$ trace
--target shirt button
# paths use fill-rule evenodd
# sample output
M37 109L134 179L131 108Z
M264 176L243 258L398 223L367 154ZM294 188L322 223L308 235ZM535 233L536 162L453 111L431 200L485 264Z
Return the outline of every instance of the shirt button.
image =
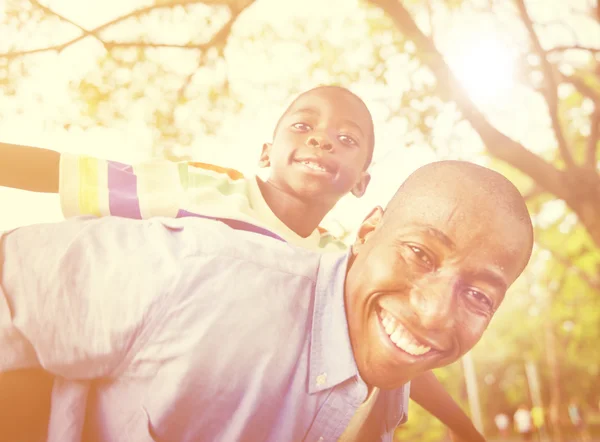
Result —
M318 442L323 442L324 440L323 436L322 438L321 436L318 440Z
M326 373L322 373L316 377L316 384L317 386L321 386L325 384L327 380L327 375ZM322 439L323 438L319 439L322 440Z

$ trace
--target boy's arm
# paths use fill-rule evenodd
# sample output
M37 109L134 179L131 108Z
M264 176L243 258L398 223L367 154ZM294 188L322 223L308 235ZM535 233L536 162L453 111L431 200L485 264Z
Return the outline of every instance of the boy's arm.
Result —
M448 427L453 432L454 440L474 442L485 441L484 437L477 431L472 422L461 408L447 392L431 371L423 374L411 381L410 397Z
M58 193L59 183L60 153L47 149L16 145L4 143L0 143L0 186L10 187L25 190L37 192Z

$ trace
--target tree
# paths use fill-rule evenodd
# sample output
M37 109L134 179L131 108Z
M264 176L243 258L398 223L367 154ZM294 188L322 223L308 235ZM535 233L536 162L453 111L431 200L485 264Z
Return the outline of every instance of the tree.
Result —
M547 192L565 201L585 227L596 246L600 246L600 178L598 174L598 154L600 135L600 65L593 55L600 53L600 47L585 47L575 43L570 46L545 48L541 42L527 7L525 0L514 0L520 23L527 31L530 41L530 50L535 57L529 59L531 72L541 72L542 80L539 85L533 83L530 74L529 84L542 95L546 103L554 136L557 142L557 151L549 161L535 154L524 145L512 139L491 124L474 102L470 98L438 50L431 36L427 36L419 27L403 3L397 0L370 0L370 3L383 9L393 20L399 31L413 41L417 49L417 55L423 63L429 67L436 77L439 94L445 99L454 101L464 117L478 133L490 154L494 157L512 166L530 178L534 185L533 190ZM572 128L564 116L559 91L560 84L569 84L575 87L574 95L579 103L585 98L593 102L594 110L590 117L589 134L586 141L581 133L574 134ZM565 75L561 71L562 55L574 51L583 51L590 54L588 68ZM600 37L600 6L589 7L589 14L598 24ZM575 99L571 96L562 101Z

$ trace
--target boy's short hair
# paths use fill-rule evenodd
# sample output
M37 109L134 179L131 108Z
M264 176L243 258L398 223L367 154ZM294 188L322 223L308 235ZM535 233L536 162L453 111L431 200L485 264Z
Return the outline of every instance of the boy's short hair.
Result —
M370 165L372 161L375 141L374 125L371 113L362 99L350 90L342 86L334 85L320 85L310 89L301 93L295 97L280 116L276 124L273 135L274 138L279 128L281 122L285 115L289 112L291 108L300 98L309 93L320 90L333 90L348 94L355 99L362 105L369 116L370 126L368 135L368 155L364 167L365 171Z

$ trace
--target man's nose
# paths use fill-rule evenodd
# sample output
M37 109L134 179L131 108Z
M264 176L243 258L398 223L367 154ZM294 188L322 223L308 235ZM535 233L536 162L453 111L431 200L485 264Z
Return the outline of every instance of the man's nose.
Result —
M430 281L422 286L416 286L411 290L410 301L413 312L419 319L421 325L425 331L438 332L442 334L451 330L456 324L457 320L456 297L454 283L451 279L442 278L442 280L434 282Z
M306 144L310 147L317 148L327 151L331 151L333 147L332 143L327 136L319 135L315 134L308 137Z

